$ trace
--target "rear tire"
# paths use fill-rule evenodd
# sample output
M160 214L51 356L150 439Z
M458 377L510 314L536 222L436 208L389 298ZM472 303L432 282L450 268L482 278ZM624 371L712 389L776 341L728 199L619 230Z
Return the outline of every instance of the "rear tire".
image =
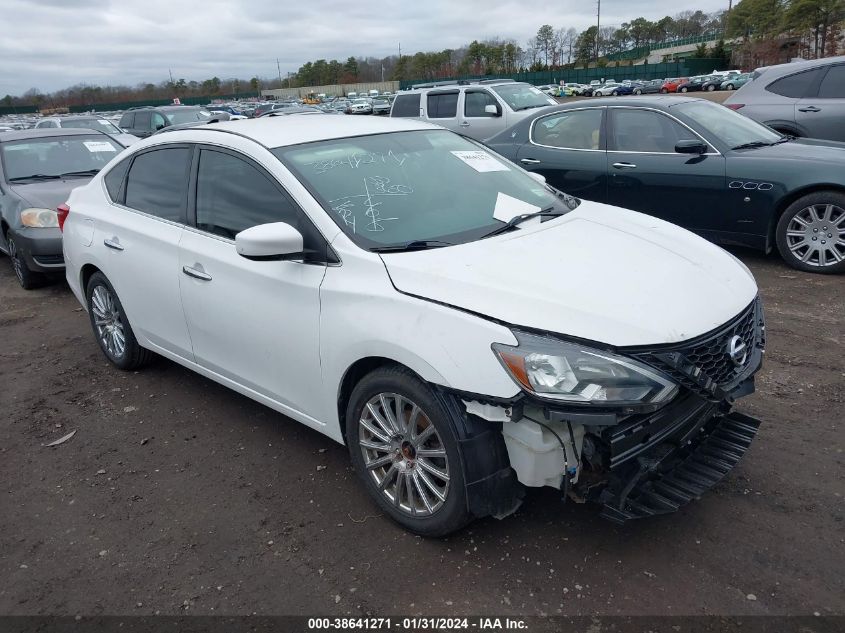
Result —
M149 363L155 354L139 345L121 303L108 279L101 272L95 272L89 280L86 289L86 296L90 320L95 337L101 349L109 361L119 369L128 370L137 369Z
M659 91L663 94L668 94L669 90L665 88L663 88Z
M31 290L43 284L45 279L42 274L31 270L28 266L24 258L19 251L16 243L10 231L6 236L7 248L14 273L21 287L26 290Z
M707 91L714 91L715 89L715 85L711 85L713 84L707 86Z
M684 87L680 89L680 92L685 93L689 92L687 91L689 90L685 87Z
M776 227L776 240L779 253L789 266L807 272L830 274L845 272L845 194L834 191L821 191L806 195L792 203L781 216Z
M728 84L726 87L726 89L731 91L735 89L734 85L732 84Z
M464 477L461 452L456 425L447 409L429 386L407 369L395 365L376 369L361 380L352 391L346 411L347 442L352 463L369 494L384 513L407 530L423 536L434 537L443 536L460 529L471 520Z

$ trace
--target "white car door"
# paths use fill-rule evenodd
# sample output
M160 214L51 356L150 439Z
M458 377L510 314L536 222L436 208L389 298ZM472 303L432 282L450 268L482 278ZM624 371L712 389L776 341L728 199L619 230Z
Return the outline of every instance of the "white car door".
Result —
M153 149L136 154L131 160L126 178L117 195L113 207L96 218L93 243L103 254L103 270L117 293L139 342L155 351L168 352L192 361L191 345L182 309L179 286L179 244L186 220L188 181L192 149L189 145L178 146L170 145L165 149Z
M504 114L502 107L488 90L481 88L469 88L463 92L463 98L460 105L462 116L460 125L462 133L479 140L483 140L492 137L505 128L506 123L503 118ZM496 107L496 112L490 113L485 110L486 106L492 106Z
M316 392L321 379L319 355L319 288L326 270L325 255L327 247L322 237L275 179L254 162L239 153L218 148L201 147L196 173L194 228L187 228L181 243L179 268L182 301L197 364L282 406L277 408L311 417L315 414L309 395ZM272 222L287 222L301 231L306 249L322 250L322 255L298 261L258 261L245 258L236 252L234 238L237 233L249 227Z

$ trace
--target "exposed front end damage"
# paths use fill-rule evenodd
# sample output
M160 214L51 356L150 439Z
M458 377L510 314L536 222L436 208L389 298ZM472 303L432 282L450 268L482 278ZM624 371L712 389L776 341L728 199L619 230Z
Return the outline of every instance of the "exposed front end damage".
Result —
M764 327L759 301L722 328L681 346L631 350L625 352L671 376L679 385L678 395L658 410L634 412L581 408L540 401L526 396L504 406L463 398L467 415L500 425L511 468L519 482L528 487L550 486L562 491L564 500L600 503L602 516L619 524L631 519L672 512L701 495L717 483L739 462L756 434L760 421L731 410L735 400L754 391L754 375L761 367L764 342ZM747 345L747 353L740 363L723 353L737 337Z

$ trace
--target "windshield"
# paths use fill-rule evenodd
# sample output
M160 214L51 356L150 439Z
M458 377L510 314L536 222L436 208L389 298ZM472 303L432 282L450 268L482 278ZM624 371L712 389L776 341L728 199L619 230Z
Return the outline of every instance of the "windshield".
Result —
M205 110L193 109L188 109L176 111L166 112L165 115L171 124L178 124L189 123L197 121L204 121L211 118L211 113Z
M104 132L108 134L122 134L121 130L116 127L113 123L105 119L90 119L62 119L61 128L80 128L91 129Z
M53 137L12 141L0 144L5 175L8 181L25 180L33 176L56 177L75 172L95 172L102 168L124 148L105 135L89 135Z
M431 240L451 244L470 242L483 237L515 216L547 210L564 213L578 205L577 201L541 184L521 170L474 143L449 131L421 130L331 140L275 149L273 153L294 172L343 231L360 246L368 249L402 245L421 240Z
M507 104L512 110L517 111L526 109L558 104L554 99L533 86L527 84L517 83L494 86L491 87Z
M696 100L676 105L677 111L685 116L705 131L729 147L733 147L757 142L769 144L777 141L783 138L780 134L761 124L731 110L724 106L702 100Z

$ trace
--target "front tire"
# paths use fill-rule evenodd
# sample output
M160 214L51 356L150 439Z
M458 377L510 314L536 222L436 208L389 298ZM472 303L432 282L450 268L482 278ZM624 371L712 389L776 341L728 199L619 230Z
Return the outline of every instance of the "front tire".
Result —
M461 528L471 520L456 426L450 413L430 387L409 371L400 367L382 367L365 376L353 389L347 408L347 441L353 465L368 492L384 513L408 530L419 535L433 537L443 536Z
M634 91L634 94L638 96L641 95L642 95L642 90L638 89Z
M89 280L86 289L86 295L90 320L95 337L101 349L110 362L117 367L124 370L133 370L141 367L149 362L153 356L152 352L140 346L129 323L122 305L108 279L101 272L95 272Z
M25 259L20 252L14 239L10 231L6 236L7 248L14 273L16 278L23 289L28 290L34 289L43 283L44 279L43 275L30 269L27 264Z
M669 92L669 90L665 88L663 88L659 91L663 94L668 94Z
M778 222L776 230L776 239L779 252L788 265L802 271L828 274L845 272L845 194L833 191L822 191L809 194L797 200L786 209Z
M715 89L715 85L708 85L707 88L708 91L714 91Z
M735 89L735 88L733 84L728 84L726 87L727 90L731 91Z
M685 87L680 89L680 92L685 93L689 92L687 91L689 90Z

